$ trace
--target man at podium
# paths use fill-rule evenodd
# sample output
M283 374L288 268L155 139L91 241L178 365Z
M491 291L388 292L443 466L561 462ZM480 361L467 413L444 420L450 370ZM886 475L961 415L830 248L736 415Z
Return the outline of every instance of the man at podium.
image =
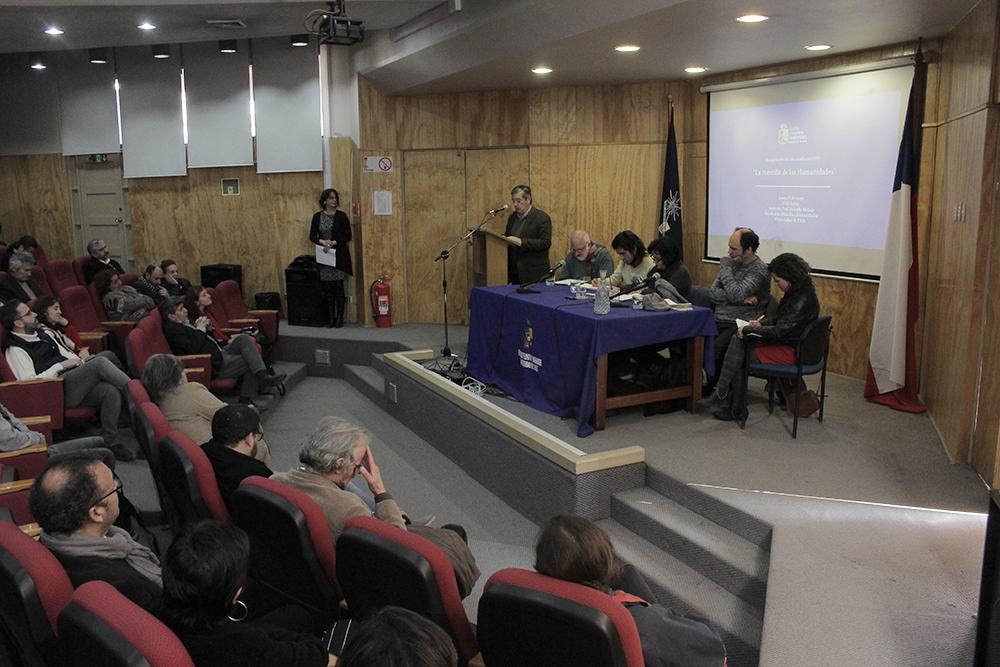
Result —
M511 195L514 212L508 218L505 233L505 239L508 244L508 283L522 284L538 280L549 271L548 251L551 245L551 220L548 214L532 206L531 188L526 185L517 185L511 190Z

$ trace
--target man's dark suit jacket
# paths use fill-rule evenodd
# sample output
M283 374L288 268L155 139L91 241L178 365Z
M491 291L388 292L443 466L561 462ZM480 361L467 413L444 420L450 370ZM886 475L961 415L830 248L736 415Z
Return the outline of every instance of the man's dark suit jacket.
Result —
M273 473L263 462L219 444L214 439L202 445L202 449L211 463L223 501L229 508L232 495L245 478L252 476L270 477Z
M11 273L0 279L0 297L5 301L16 299L26 303L33 298L38 298L44 294L42 290L31 277L27 282L29 287L34 293L35 297L30 297L24 290L20 282L15 279Z
M159 613L162 603L162 593L159 586L142 576L123 559L115 559L96 556L85 556L73 557L53 552L66 571L73 586L77 587L89 581L104 581L109 583L130 600L147 611L155 615Z
M195 328L168 320L163 323L164 334L173 354L178 355L207 354L211 355L213 370L220 370L224 362L222 350L212 338L205 333Z
M108 266L93 257L91 257L84 265L84 276L86 284L90 284L94 279L96 275L102 271L109 270L113 270L120 275L126 272L115 259L110 259Z
M508 282L521 284L537 280L547 273L550 267L548 253L551 243L551 220L548 214L533 206L526 216L522 227L518 230L517 213L509 215L506 227L505 236L518 236L522 241L522 247L508 246Z

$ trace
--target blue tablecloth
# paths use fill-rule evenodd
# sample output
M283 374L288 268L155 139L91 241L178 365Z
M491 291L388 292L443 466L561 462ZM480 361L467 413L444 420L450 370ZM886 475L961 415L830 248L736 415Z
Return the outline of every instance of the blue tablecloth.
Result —
M594 431L589 421L595 410L597 361L601 355L625 349L705 335L704 368L711 374L714 370L714 338L717 332L712 311L697 307L690 311L651 312L616 306L606 315L593 314L593 300L571 301L569 287L537 285L538 294L517 294L515 286L474 288L470 297L470 322L467 369L469 374L481 381L498 386L517 399L545 412L559 416L575 416L578 422L578 436L585 437Z

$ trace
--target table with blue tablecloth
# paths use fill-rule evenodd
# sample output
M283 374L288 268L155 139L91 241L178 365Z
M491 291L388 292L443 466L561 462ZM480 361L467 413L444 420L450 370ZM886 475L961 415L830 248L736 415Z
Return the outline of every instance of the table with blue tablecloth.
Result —
M712 311L698 306L689 311L638 311L626 305L615 305L607 315L593 313L593 300L572 300L568 286L538 284L536 293L518 294L515 286L474 288L470 297L470 321L467 368L468 374L483 382L497 386L518 400L550 414L577 418L579 437L590 435L596 427L603 428L606 409L684 397L689 411L697 411L701 388L701 367L711 374L714 370L713 340L717 332ZM607 355L612 352L678 340L688 340L689 385L614 397L607 397Z

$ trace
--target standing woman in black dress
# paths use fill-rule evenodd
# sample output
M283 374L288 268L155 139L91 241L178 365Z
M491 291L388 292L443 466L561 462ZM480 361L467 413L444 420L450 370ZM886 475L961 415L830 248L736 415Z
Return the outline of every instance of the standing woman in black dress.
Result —
M330 188L323 190L319 198L321 210L315 213L312 219L309 238L312 243L322 246L327 253L335 253L336 266L320 265L320 280L329 315L328 327L342 327L346 302L345 281L353 272L349 245L352 235L349 218L344 212L339 210L339 195L336 190Z

